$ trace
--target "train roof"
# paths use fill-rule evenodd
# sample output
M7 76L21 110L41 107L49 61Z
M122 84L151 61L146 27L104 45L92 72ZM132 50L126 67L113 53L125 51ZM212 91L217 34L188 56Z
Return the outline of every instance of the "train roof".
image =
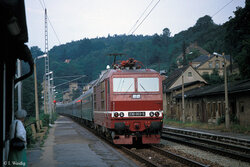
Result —
M150 73L155 74L159 74L158 72L152 69L128 69L130 70L124 69L110 69L102 71L99 78L96 83L101 82L105 79L113 75L120 74L141 74L145 73L150 74Z
M114 70L116 69L111 69L111 72L116 73L158 73L158 72L152 69L132 69L126 70L127 69L119 70L121 69Z

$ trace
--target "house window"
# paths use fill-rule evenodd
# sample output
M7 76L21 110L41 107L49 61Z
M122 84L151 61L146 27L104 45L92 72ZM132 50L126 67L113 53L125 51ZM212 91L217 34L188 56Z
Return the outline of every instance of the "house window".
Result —
M207 104L207 112L208 114L207 113L208 118L211 118L211 106L209 101Z
M215 68L219 68L219 61L216 61L215 64Z
M212 61L210 61L209 64L209 68L212 68Z
M218 102L218 112L220 117L222 117L222 107L221 102Z
M239 108L241 113L245 112L244 111L244 103L242 101L239 106L241 108Z
M188 77L192 77L192 72L188 72Z
M241 109L241 110L239 111L244 112L244 104L243 106L242 104Z
M203 72L203 75L208 75L210 73L207 72Z
M199 114L200 111L198 102L196 105L196 116L199 117L200 113Z
M216 109L217 111L216 107L216 103L214 102L213 101L212 112L212 117L214 117L215 119L216 115Z

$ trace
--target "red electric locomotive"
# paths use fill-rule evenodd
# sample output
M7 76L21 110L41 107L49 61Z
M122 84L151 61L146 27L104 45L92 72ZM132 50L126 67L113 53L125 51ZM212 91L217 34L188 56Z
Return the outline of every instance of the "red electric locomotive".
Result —
M103 72L93 87L93 100L94 124L95 128L113 139L114 144L132 144L138 142L145 144L154 144L160 142L160 136L163 124L162 122L163 118L163 108L162 79L158 72L151 69L139 69L134 60L130 59L129 61L121 63L120 67L116 69L110 69Z

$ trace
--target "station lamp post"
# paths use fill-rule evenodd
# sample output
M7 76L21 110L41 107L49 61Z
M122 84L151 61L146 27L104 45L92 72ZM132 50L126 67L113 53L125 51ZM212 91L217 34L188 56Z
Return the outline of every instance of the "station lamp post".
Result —
M35 87L35 103L36 117L36 121L39 121L39 111L38 100L38 96L37 83L37 79L36 64L36 60L47 57L47 54L46 54L39 56L34 59L34 79L35 85L34 83Z

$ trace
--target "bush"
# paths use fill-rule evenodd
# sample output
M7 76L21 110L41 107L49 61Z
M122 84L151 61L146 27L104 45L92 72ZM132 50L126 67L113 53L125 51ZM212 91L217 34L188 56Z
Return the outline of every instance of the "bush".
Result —
M218 119L217 122L218 125L225 123L225 116L224 115Z
M31 126L29 125L37 123L36 122L36 121L35 117L27 117L25 121L26 138L27 140L27 147L31 147L32 144L35 144L35 140L33 139L32 134Z
M54 121L58 118L58 114L55 112L53 113L52 114L51 123L54 124Z
M235 124L239 124L239 120L238 120L237 116L231 114L230 117L230 122L231 122Z
M25 126L27 139L27 145L28 147L32 147L32 144L34 144L37 142L33 139L32 134L31 124L36 124L36 118L34 117L28 117L25 122ZM39 119L42 120L43 126L49 127L50 120L50 116L51 115L42 113L39 115ZM55 123L53 122L58 118L58 114L56 113L52 113L51 118L52 116L51 121L51 123Z
M43 124L43 126L45 126L49 127L50 119L50 115L48 114L40 114L39 118L40 116L40 120L42 120Z
M26 129L27 145L27 147L31 147L33 143L34 144L35 144L35 140L33 139L32 134L31 126L28 126L24 129Z

